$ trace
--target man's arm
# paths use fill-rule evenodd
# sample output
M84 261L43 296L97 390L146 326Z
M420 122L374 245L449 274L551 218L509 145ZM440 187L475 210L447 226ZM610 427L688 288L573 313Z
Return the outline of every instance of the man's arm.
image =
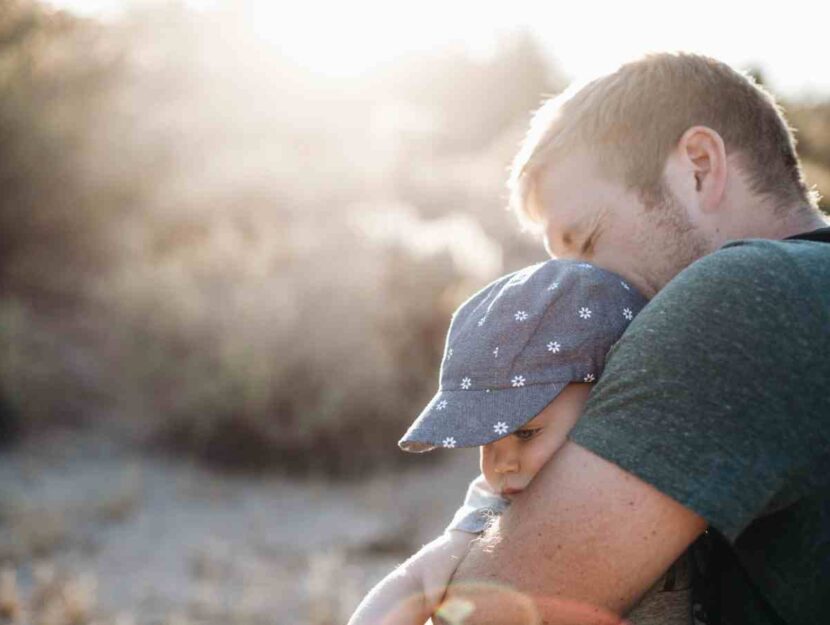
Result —
M543 623L580 625L617 622L619 615L625 614L707 526L704 519L646 483L571 441L560 449L481 541L476 541L455 572L441 614L446 622L451 622L455 613L466 615L460 621L466 625Z
M788 247L769 241L736 242L693 263L660 291L634 320L609 354L605 370L591 393L584 412L564 445L457 568L447 599L475 598L477 606L463 623L613 623L602 615L624 615L708 524L732 544L774 502L792 501L803 485L802 477L823 466L828 430L826 394L804 391L826 386L827 309ZM778 579L761 571L759 579L772 586ZM763 539L756 539L755 548L763 552ZM486 590L468 584L484 581Z

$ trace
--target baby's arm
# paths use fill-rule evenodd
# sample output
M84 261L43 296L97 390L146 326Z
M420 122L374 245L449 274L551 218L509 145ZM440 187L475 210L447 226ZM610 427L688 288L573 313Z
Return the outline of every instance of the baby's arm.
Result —
M362 601L349 621L347 625L423 625L438 607L445 594L447 586L458 564L466 553L470 543L483 531L495 515L499 514L509 505L508 501L492 491L480 474L469 486L463 504L457 511L442 535L427 545L388 575L372 589Z
M441 536L426 545L377 584L365 597L349 620L348 625L423 625L431 616L443 598L447 586L457 566L475 535L464 531L445 531Z

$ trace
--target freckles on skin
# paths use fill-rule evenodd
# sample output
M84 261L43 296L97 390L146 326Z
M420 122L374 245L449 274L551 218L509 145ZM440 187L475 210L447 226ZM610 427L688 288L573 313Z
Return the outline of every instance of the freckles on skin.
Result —
M556 623L560 625L625 625L619 615L589 602L558 596L543 589L518 590L507 583L501 582L496 575L491 575L488 580L484 575L475 581L455 583L448 588L446 598L432 618L434 625L542 625L549 622L544 615L556 615ZM542 559L551 560L555 556L543 553Z
M621 618L705 528L706 521L633 476L575 444L566 444L540 474L536 481L498 518L498 526L485 532L480 543L476 540L454 573L447 590L446 599L476 600L475 609L463 623L467 625L526 625L531 622L564 625L622 624ZM529 597L541 617L538 621L522 620L522 604ZM509 590L483 596L475 591L475 583ZM504 617L510 609L517 620Z
M575 598L558 596L542 583L551 561L558 559L562 544L558 541L545 547L540 538L550 534L545 518L528 514L538 499L545 495L532 483L525 491L512 497L510 508L493 523L476 542L475 546L460 563L447 590L446 598L470 602L476 612L463 622L472 625L525 625L542 622L540 614L556 614L564 619L555 622L577 625L619 625L619 616ZM571 388L568 408L575 410L584 403L587 385L579 384ZM586 540L582 547L581 557L594 558L601 546ZM451 621L445 621L449 625L456 625Z

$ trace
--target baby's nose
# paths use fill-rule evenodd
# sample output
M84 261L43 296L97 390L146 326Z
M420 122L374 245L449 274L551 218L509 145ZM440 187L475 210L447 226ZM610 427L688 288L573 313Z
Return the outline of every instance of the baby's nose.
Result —
M518 455L513 449L503 449L498 452L494 463L496 472L501 473L514 472L518 471L519 466Z

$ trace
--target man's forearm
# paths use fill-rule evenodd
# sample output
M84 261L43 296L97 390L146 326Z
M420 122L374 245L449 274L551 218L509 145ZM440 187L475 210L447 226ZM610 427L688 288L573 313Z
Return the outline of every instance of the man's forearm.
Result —
M568 443L540 472L525 492L518 496L480 541L476 541L455 571L440 614L445 624L460 625L453 615L462 614L464 625L503 625L535 623L570 625L617 623L705 527L705 521L641 481L577 445Z
M445 602L433 618L435 625L523 625L545 623L592 625L608 625L620 622L620 617L607 610L583 601L565 598L538 588L526 576L534 565L532 559L519 559L512 557L506 539L497 522L479 542L474 543L456 570L448 588ZM552 621L542 616L556 612L557 620Z

